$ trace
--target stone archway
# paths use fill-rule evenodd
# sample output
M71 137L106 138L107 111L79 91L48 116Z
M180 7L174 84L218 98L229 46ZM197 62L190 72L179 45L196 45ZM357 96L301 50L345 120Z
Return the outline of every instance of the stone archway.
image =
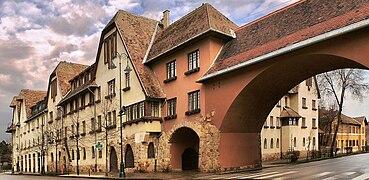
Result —
M193 129L187 127L183 127L176 130L169 141L171 144L170 148L171 160L171 164L173 169L182 170L191 170L198 169L199 153L200 139L198 135Z
M110 172L113 173L118 173L118 163L117 154L114 147L111 147L110 154L110 160L109 158L110 166Z

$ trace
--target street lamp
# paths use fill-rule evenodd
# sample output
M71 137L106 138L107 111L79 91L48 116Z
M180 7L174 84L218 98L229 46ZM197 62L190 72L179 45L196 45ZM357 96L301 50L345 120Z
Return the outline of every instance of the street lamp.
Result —
M120 171L119 177L125 177L124 167L123 156L123 144L122 135L123 137L122 130L122 116L124 113L124 108L122 104L122 73L121 66L122 56L124 56L127 60L127 65L125 71L127 71L130 69L128 65L128 60L129 58L127 54L125 53L121 53L116 52L116 56L115 57L118 57L119 59L119 87L120 107L119 115L120 121L120 154L121 158ZM109 68L111 69L115 69L116 67L112 60ZM114 54L115 53L112 53L112 57L114 57Z

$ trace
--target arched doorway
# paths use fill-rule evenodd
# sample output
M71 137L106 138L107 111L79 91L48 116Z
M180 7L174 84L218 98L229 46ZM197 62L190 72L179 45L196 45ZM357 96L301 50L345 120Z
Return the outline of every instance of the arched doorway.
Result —
M131 147L128 143L126 146L125 157L125 162L126 168L134 168L134 155Z
M198 169L199 153L199 141L200 141L199 137L195 131L190 128L186 127L182 127L182 128L177 129L173 134L169 142L171 143L170 151L171 155L171 164L173 169L182 170L194 170Z
M117 155L114 147L111 147L110 156L110 172L115 173L119 172L118 171L118 164Z

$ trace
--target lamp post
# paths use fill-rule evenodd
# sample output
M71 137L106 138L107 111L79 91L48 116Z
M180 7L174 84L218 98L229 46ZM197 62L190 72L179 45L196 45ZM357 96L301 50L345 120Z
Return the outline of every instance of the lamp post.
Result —
M122 73L121 66L122 56L126 56L125 57L127 60L127 66L125 70L125 71L129 69L128 62L129 57L128 56L126 53L121 53L116 52L116 56L115 57L118 57L119 59L119 87L120 109L119 113L120 123L120 156L121 160L120 167L120 172L119 177L125 177L123 157L123 142L122 135L123 137L122 130L122 116L124 113L124 108L122 104ZM112 61L109 68L111 69L115 69L116 67L114 63ZM114 57L114 54L115 53L112 53L112 57Z

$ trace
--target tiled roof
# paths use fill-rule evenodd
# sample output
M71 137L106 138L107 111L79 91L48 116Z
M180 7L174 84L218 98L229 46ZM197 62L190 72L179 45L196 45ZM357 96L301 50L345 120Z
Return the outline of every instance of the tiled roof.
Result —
M25 101L26 111L26 115L28 118L31 114L31 107L35 105L38 102L44 99L46 95L46 91L41 91L25 89L22 89L19 94L20 95L16 96L16 99L21 100L19 99L24 99Z
M367 126L368 123L365 116L360 116L362 117L356 117L352 118L354 119L360 123L361 125L364 121Z
M164 93L157 78L151 69L142 63L150 44L152 37L157 26L158 21L157 21L133 14L121 10L117 12L114 18L118 29L124 41L136 71L137 71L140 81L141 81L147 96L155 98L161 98L165 97Z
M296 43L352 24L368 18L369 12L369 4L368 0L308 0L304 1L300 1L290 6L270 14L262 18L241 27L236 31L237 38L230 41L225 45L215 62L206 74L211 74L261 56Z
M77 75L81 72L85 70L89 66L85 65L74 63L69 62L61 61L57 66L54 71L55 72L61 87L62 95L64 96L67 92L69 90L70 86L69 80L76 76Z
M357 125L361 125L361 123L355 119L347 116L343 114L341 114L341 116L342 124L346 124Z
M286 107L284 107L280 115L280 118L294 117L299 118L301 117L297 112L290 108Z
M148 55L147 62L152 60L165 53L170 51L194 38L198 37L204 33L212 31L219 33L226 36L233 37L232 33L230 29L234 30L239 27L209 4L206 3L201 6L178 20L166 28L158 32L156 36L153 44Z

